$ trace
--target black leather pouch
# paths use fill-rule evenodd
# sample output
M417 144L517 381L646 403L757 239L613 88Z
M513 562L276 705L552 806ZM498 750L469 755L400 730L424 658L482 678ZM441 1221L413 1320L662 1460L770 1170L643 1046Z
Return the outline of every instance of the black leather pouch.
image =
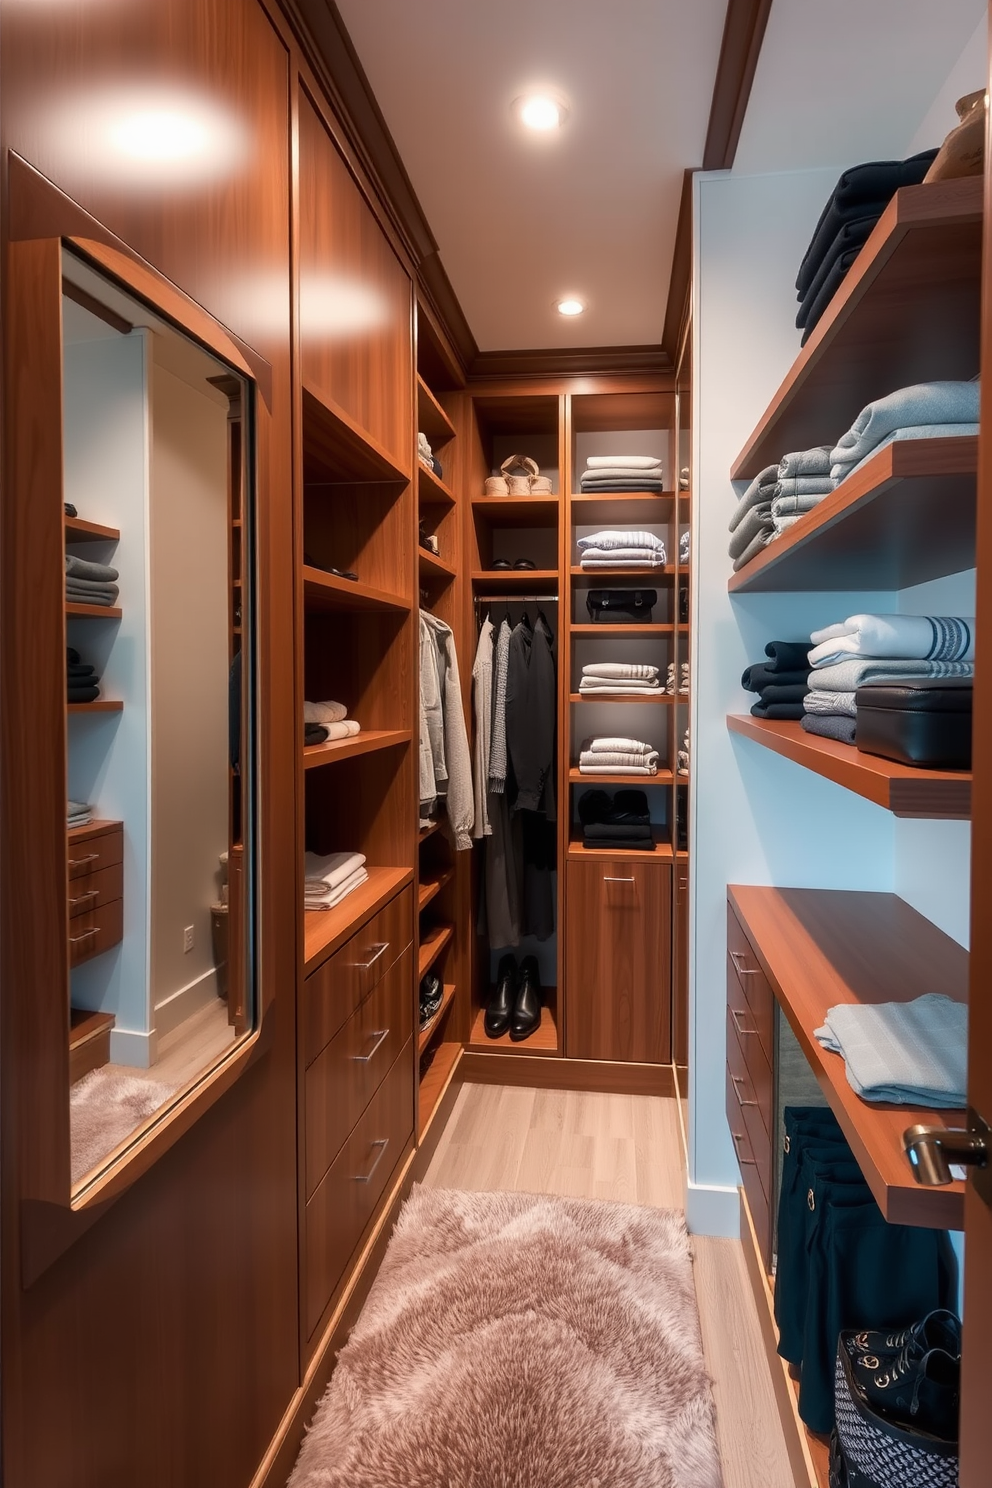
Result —
M587 592L586 603L590 618L594 623L615 624L646 623L651 621L653 609L657 602L657 591L653 589L592 589Z
M970 679L943 678L939 679L908 678L900 682L873 683L857 688L855 744L859 750L908 765L929 768L967 769L971 767L972 685Z

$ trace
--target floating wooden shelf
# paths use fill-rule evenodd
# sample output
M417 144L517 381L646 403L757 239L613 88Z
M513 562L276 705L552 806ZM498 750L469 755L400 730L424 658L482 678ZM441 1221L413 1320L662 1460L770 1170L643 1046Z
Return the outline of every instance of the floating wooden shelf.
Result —
M472 582L477 587L490 587L508 594L529 592L536 586L558 585L558 569L550 569L514 570L501 570L473 571Z
M418 373L417 381L418 430L424 433L431 444L443 444L455 437L455 430L448 415L422 377Z
M454 494L443 480L438 477L432 470L418 460L418 494L420 503L424 505L433 505L454 506L456 498Z
M118 607L112 607L75 603L66 601L65 606L65 612L66 618L77 618L115 620L122 618L122 609Z
M919 1122L951 1127L964 1125L964 1112L865 1102L850 1088L843 1057L823 1049L814 1035L832 1005L907 1001L936 990L959 1002L967 1002L968 952L894 894L730 885L727 892L763 970L839 1122L885 1218L893 1223L963 1229L963 1182L936 1189L917 1184L902 1145L902 1133Z
M729 592L895 590L974 567L978 438L965 436L893 443L884 448L730 579Z
M409 743L412 738L412 730L371 730L352 737L304 747L304 770L317 768L364 754Z
M422 1139L427 1128L444 1095L462 1054L462 1044L457 1042L442 1042L434 1049L432 1061L420 1081L418 1101L418 1136Z
M419 1030L418 1043L418 1050L422 1054L440 1028L443 1020L454 999L456 988L455 984L445 984L443 988L442 1002L430 1021Z
M677 493L672 491L654 492L631 492L582 493L574 493L571 498L572 504L581 507L600 503L612 505L616 503L627 502L647 503L674 500Z
M418 563L421 581L427 580L442 581L449 584L456 576L456 571L454 567L425 549L418 548Z
M589 581L614 580L629 578L641 581L635 586L640 588L651 587L644 580L650 578L656 581L674 576L676 566L669 564L661 566L632 567L628 566L604 567L593 569L586 569L578 565L572 565L570 571L573 577L580 577Z
M971 772L917 769L862 752L853 747L803 731L798 721L779 721L734 714L727 717L729 731L742 735L904 818L969 819L971 804Z
M64 520L65 542L72 545L91 542L116 543L120 541L120 531L116 528L84 520L78 517L72 517L65 515Z
M432 877L423 879L419 884L418 897L418 911L423 911L426 907L451 880L454 875L454 869L448 869Z
M568 773L569 783L584 784L594 787L605 785L620 785L635 788L671 784L674 778L671 769L662 766L654 775L609 773L593 775L582 773L577 766L572 766Z
M595 694L572 692L569 699L572 704L605 703L642 705L647 704L661 705L675 703L675 696L667 693L660 689L656 689L651 692L639 695L602 692Z
M405 612L410 611L411 605L399 596L362 583L343 579L306 564L303 568L304 607L306 611L349 611L382 610Z
M302 391L304 472L305 485L327 484L344 485L360 483L408 483L410 475L374 437L362 429L355 420L330 397L304 382Z
M304 936L305 974L309 975L314 970L392 897L414 877L411 868L373 867L366 866L368 880L354 890L336 907L328 910L304 911Z
M557 988L543 988L545 1002L542 1008L540 1025L530 1037L520 1042L511 1041L508 1033L494 1039L487 1037L484 1026L485 1009L480 1007L475 1015L469 1041L465 1048L472 1052L489 1052L550 1055L560 1054L555 1009L557 997Z
M650 639L674 635L675 627L671 623L620 624L574 623L569 626L572 637L589 637L597 639L624 638L628 639L638 637Z
M492 526L506 526L516 528L551 528L557 525L560 500L556 495L525 497L473 497L471 505L474 516Z
M421 938L418 956L418 983L428 971L452 940L454 932L453 925L440 923L432 926Z
M971 379L979 369L979 353L983 179L978 176L903 188L894 195L804 348L800 352L730 473L734 479L750 479L788 451L835 443L869 402L895 389L926 381Z
M99 699L85 703L67 703L67 714L100 714L120 712L124 709L124 703L120 700Z
M653 828L655 844L652 850L646 847L631 849L603 848L590 848L584 844L581 831L574 831L570 838L568 850L569 857L591 859L624 859L633 861L642 860L673 860L674 856L672 844L665 835L666 829L662 827Z

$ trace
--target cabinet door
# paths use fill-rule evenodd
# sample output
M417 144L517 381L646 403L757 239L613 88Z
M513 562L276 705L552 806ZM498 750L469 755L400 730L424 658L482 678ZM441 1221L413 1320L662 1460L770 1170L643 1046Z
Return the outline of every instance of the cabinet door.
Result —
M657 1063L671 1060L671 864L598 859L587 862L569 861L567 868L566 935L566 1055L571 1058Z
M675 872L675 901L673 1011L673 1062L682 1067L688 1067L688 904L689 898L688 863L684 859L676 861Z

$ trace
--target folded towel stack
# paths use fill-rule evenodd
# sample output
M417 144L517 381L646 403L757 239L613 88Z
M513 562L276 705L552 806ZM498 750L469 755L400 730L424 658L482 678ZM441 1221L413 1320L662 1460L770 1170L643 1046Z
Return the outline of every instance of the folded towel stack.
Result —
M317 702L304 702L305 746L352 737L360 733L360 724L356 721L347 718L347 709L345 705L334 701Z
M589 738L582 743L579 761L580 774L657 775L659 754L650 744L636 739L621 737Z
M904 161L871 162L847 169L841 176L823 210L797 275L796 286L800 307L796 320L796 326L804 329L803 345L819 321L891 198L900 187L921 183L937 152L929 150Z
M613 798L604 790L585 791L578 800L577 809L583 828L583 843L587 848L604 850L653 850L654 844L647 798L643 790L623 789L615 792Z
M688 659L683 659L680 664L677 684L676 680L676 665L674 661L670 661L667 666L666 693L670 695L681 694L688 694L690 689L690 665Z
M862 1100L955 1109L966 1106L968 1006L933 992L904 1003L838 1005L829 1009L823 1026L814 1032L821 1046L844 1057L848 1082Z
M893 441L961 436L978 433L980 386L978 381L946 381L913 385L900 389L866 406L832 451L830 475L837 481L843 480L872 455Z
M689 771L690 757L689 730L687 726L684 734L682 746L677 752L677 760L676 773L680 775L688 775Z
M93 818L92 808L89 804L77 802L70 799L67 804L67 825L69 829L82 826L88 824Z
M752 706L750 711L754 717L782 720L800 720L803 716L803 703L807 692L810 667L807 657L808 647L803 643L784 641L771 641L765 646L766 661L745 668L740 683L745 689L759 693L759 701Z
M580 551L580 562L583 569L662 567L668 559L665 544L661 538L647 531L622 529L606 529L579 539L577 545Z
M306 910L326 910L334 907L368 879L365 854L340 852L323 857L307 852L305 856L305 892L304 897Z
M66 590L66 600L71 603L113 607L116 603L119 593L117 582L119 574L116 568L67 554L65 558Z
M838 484L831 471L832 451L830 446L816 446L809 449L787 453L776 466L767 466L750 484L740 499L729 525L731 534L729 552L736 572L801 516L810 511Z
M903 678L974 677L974 622L973 618L900 615L858 614L812 633L808 660L811 668L802 724L804 731L854 745L856 724L855 694L859 686L873 682L897 681Z
M664 488L663 462L660 457L642 456L607 455L588 457L586 464L587 468L580 477L580 491L589 494L623 492L637 493L644 492L662 492Z
M635 663L592 663L582 667L579 691L586 695L619 695L642 696L646 693L657 693L661 691L658 666Z
M72 647L66 647L67 701L71 703L85 703L97 700L100 694L99 677L92 665L83 663L79 653Z

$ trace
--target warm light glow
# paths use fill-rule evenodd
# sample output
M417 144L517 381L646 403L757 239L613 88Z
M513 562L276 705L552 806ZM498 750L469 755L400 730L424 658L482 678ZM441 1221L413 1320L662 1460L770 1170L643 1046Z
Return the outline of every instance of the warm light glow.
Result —
M569 317L580 315L584 312L585 308L584 303L576 298L570 297L557 301L556 308L561 315Z
M390 315L390 305L381 293L369 284L341 275L304 276L300 280L300 328L302 338L347 339L369 331L387 323Z
M123 154L136 160L155 162L176 161L202 154L209 146L208 130L203 120L187 113L166 109L152 109L135 113L123 118L111 129L111 139L115 147Z
M519 100L519 116L526 127L536 131L549 131L559 127L564 121L566 110L558 101L548 96L539 95Z

